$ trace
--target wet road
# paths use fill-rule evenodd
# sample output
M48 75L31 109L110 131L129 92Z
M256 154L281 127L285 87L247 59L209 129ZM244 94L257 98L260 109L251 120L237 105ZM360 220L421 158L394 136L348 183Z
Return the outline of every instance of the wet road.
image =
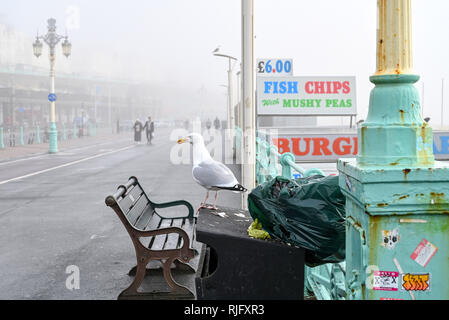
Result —
M116 299L118 293L129 285L132 279L125 275L135 263L134 249L128 235L115 214L104 202L105 197L115 191L118 185L125 183L132 174L138 177L143 187L155 202L161 202L185 199L197 207L204 197L205 191L191 179L191 164L174 165L170 160L171 149L177 143L169 140L170 129L161 129L152 145L136 145L129 139L104 142L98 145L66 150L55 155L48 154L0 163L0 299ZM66 267L76 265L80 271L80 288L73 290L66 289L67 276ZM239 194L221 192L218 203L229 207L242 202Z

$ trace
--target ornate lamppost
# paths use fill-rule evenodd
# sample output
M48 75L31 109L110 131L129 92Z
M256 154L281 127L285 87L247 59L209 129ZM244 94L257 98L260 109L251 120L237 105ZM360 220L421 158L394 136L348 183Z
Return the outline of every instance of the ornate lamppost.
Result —
M62 39L62 50L64 55L68 58L71 53L71 44L68 40L68 36L61 36L56 33L56 20L52 18L47 20L48 26L48 31L46 35L41 36L37 35L33 47L34 55L38 58L42 55L43 43L44 42L49 46L50 72L50 77L51 81L50 92L48 98L51 104L50 120L49 153L58 153L57 138L57 134L55 111L55 103L56 99L55 90L55 74L54 70L55 60L55 47Z

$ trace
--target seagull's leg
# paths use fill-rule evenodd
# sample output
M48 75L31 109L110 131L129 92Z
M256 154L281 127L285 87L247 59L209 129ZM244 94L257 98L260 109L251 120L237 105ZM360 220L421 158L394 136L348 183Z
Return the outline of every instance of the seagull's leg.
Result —
M218 191L216 191L216 193L214 203L212 208L210 209L217 210L216 203L218 195Z
M207 205L206 205L208 197L209 197L209 190L208 190L205 198L204 203L202 203L198 209L199 210L202 208L207 208Z
M214 201L214 205L212 206L207 206L207 208L213 210L217 210L216 203L217 198L218 194L218 191L216 191L215 199Z

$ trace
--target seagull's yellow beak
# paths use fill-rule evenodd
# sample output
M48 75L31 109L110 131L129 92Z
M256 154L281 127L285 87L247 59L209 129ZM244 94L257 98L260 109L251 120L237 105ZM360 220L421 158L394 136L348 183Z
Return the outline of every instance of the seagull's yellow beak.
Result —
M189 140L188 138L182 138L178 140L177 143L180 144L190 141Z

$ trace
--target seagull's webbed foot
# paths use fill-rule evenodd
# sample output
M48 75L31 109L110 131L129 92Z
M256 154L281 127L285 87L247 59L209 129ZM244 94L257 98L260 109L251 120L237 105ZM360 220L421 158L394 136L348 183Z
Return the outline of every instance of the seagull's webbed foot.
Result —
M199 211L199 210L204 208L207 209L208 208L207 204L202 203L198 208L197 211Z

